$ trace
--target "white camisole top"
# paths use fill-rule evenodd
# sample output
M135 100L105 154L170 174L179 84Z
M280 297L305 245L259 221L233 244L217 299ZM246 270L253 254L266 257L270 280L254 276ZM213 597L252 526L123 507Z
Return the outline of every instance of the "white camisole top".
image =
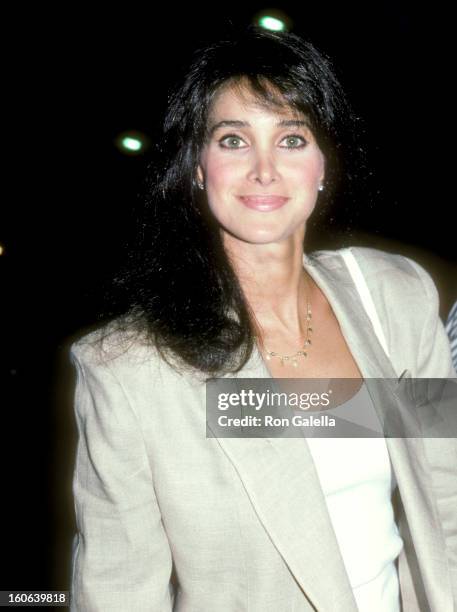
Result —
M391 496L396 483L384 437L358 438L315 438L307 434L307 442L315 464L339 546L358 607L361 612L400 612L399 582L395 561L403 546L394 517ZM361 388L350 400L331 410L326 410L326 414L350 418L351 411L359 416L361 408L371 423L377 421L382 432L376 412L366 387L363 383Z

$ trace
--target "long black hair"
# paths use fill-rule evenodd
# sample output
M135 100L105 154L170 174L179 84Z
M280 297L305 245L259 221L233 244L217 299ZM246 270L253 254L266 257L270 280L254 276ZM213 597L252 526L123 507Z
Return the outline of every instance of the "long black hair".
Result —
M359 123L350 106L328 58L309 42L292 33L273 33L252 25L231 33L224 39L208 43L196 50L171 89L163 122L163 128L148 169L147 188L138 221L138 230L128 247L126 261L105 289L106 297L105 307L99 318L111 320L104 330L134 331L134 336L158 350L161 356L179 372L190 371L216 376L239 371L250 358L255 343L253 319L236 275L222 244L220 233L203 195L196 185L197 167L207 135L207 121L212 101L222 86L247 84L258 103L270 108L284 105L305 115L325 159L325 189L320 193L314 217L321 220L331 218L331 208L343 199L349 201L363 163L363 152L357 139Z

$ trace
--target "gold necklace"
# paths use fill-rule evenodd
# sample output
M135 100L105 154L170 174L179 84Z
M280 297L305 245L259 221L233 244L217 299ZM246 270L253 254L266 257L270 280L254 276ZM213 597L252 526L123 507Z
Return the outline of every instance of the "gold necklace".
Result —
M306 338L303 347L295 353L290 355L282 355L274 351L270 351L265 348L266 354L266 359L270 361L273 357L277 357L281 360L281 364L283 367L285 362L291 362L294 367L298 367L298 358L302 357L306 358L308 354L306 348L312 344L309 336L313 331L311 324L312 314L311 307L307 299L307 314L306 319L307 323Z

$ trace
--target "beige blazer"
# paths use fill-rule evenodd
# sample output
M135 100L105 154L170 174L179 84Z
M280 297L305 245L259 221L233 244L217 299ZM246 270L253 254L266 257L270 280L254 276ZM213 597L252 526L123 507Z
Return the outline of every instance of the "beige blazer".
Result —
M71 358L77 372L75 411L79 435L73 485L78 533L74 537L71 610L85 612L244 612L356 612L357 608L306 438L206 438L205 384L200 380L178 374L150 348L135 343L123 353L111 339L105 346L111 360L102 362L87 341L96 338L96 330L71 345ZM430 276L414 262L402 256L366 248L353 248L378 312L389 349L389 360L380 344L339 251L322 251L304 257L303 264L332 305L344 336L364 378L455 377L445 330L438 316L438 295ZM398 486L394 500L397 522L405 545L398 560L403 611L453 612L457 598L457 446L455 438L387 438L387 445ZM271 377L258 350L237 377L243 378ZM398 406L394 392L387 401L389 408Z

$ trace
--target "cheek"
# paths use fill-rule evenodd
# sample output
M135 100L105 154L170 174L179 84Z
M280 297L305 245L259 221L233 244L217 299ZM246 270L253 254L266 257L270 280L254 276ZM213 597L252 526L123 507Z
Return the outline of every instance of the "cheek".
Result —
M318 182L324 174L324 159L320 156L314 156L307 159L303 164L303 160L291 166L291 170L300 184L307 185Z
M237 166L233 159L229 160L217 156L213 156L208 162L207 167L207 180L210 186L212 186L217 189L219 187L228 186L237 175Z

